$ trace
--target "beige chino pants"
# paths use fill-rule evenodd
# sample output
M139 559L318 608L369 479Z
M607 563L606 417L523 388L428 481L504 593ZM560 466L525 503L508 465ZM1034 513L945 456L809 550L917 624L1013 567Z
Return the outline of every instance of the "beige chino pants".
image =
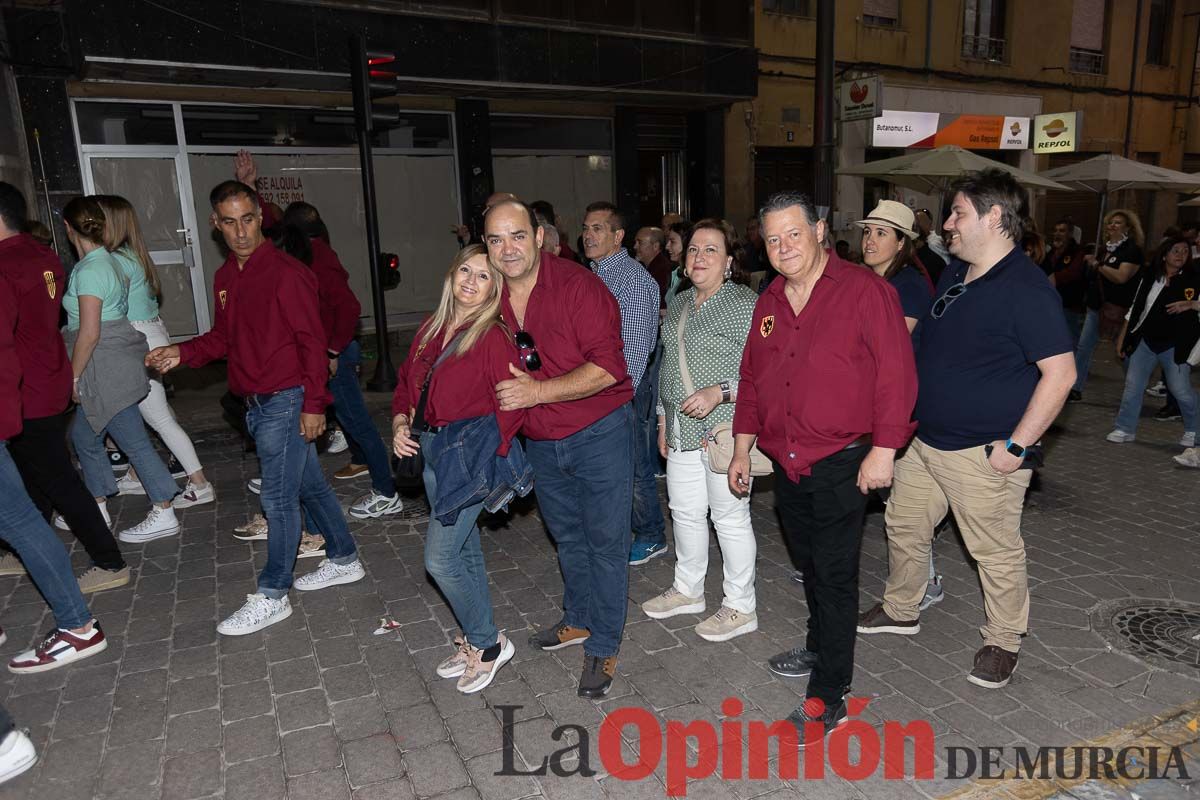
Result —
M1023 499L1033 472L1024 468L1006 476L994 472L981 446L955 451L941 451L914 439L901 459L896 462L893 485L885 516L889 553L889 573L882 602L887 615L901 622L918 619L918 607L928 583L928 567L934 527L952 510L969 553L978 563L987 622L980 630L985 645L994 645L1011 652L1019 652L1021 636L1028 630L1029 598L1024 545L1020 530Z

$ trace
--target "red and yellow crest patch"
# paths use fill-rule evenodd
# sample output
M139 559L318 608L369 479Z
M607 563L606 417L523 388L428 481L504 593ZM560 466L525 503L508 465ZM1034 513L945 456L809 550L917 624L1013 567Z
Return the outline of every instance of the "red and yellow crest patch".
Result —
M221 309L224 310L226 306L227 296L227 290L220 290L218 293L218 298L220 305Z
M50 299L55 299L56 295L56 281L54 273L48 270L43 272L43 276Z
M1195 289L1191 287L1187 287L1184 291L1184 296L1187 301L1192 301L1195 296Z
M767 338L773 332L775 324L774 315L769 315L762 318L760 325L760 334L763 338Z

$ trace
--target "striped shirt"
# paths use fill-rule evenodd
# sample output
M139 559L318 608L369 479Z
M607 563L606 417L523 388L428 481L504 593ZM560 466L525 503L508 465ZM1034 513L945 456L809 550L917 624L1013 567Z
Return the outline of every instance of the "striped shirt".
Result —
M625 248L619 248L616 253L591 263L591 269L607 287L617 301L621 315L621 331L627 369L636 390L647 367L650 355L657 343L660 300L659 287L642 264L629 256Z

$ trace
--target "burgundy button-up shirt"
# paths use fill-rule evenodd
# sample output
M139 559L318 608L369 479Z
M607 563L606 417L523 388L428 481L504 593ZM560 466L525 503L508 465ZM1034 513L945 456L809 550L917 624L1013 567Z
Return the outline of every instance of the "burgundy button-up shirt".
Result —
M317 276L320 315L328 349L339 353L346 348L354 337L361 309L360 303L350 287L348 274L335 252L322 238L310 239L312 250L312 270Z
M917 381L912 346L895 289L868 269L843 261L831 252L824 270L800 315L794 314L785 293L786 280L776 280L758 299L742 360L733 428L735 434L756 434L759 449L778 463L792 481L811 473L812 464L839 451L863 434L872 434L874 446L899 449L908 442L916 425L911 420L916 398Z
M502 315L512 331L524 330L533 338L542 366L529 374L540 380L559 377L589 362L603 369L616 379L616 383L589 397L571 401L539 405L528 409L523 429L528 438L536 440L558 440L568 437L609 414L633 398L632 382L627 372L621 335L621 316L616 300L602 281L587 269L548 253L542 252L537 280L526 307L524 329L519 326L511 305L508 286L502 292Z
M498 455L507 455L511 441L520 429L526 414L524 410L501 412L494 388L498 382L513 378L508 364L521 368L518 351L509 332L504 326L495 325L464 355L449 355L438 365L431 378L424 416L429 425L442 427L454 421L495 414L501 437ZM420 343L428 318L418 331L405 361L397 372L397 384L392 403L392 414L404 413L412 420L426 376L443 351L443 337L437 335L423 347Z
M15 345L24 378L21 388L21 399L25 418L34 419L62 413L67 407L71 398L72 380L71 366L59 326L62 298L66 285L62 263L56 253L27 234L20 234L0 242L0 279L7 283L16 303L16 324Z
M219 358L228 358L228 380L230 389L235 395L264 394L303 385L305 392L302 410L306 413L323 413L330 400L326 387L328 376L326 341L318 309L317 280L310 268L264 241L240 269L233 253L214 276L215 320L211 331L179 345L182 362L196 368Z
M23 427L20 386L22 379L21 366L14 341L17 317L17 305L10 286L0 280L0 441L7 441L20 433Z

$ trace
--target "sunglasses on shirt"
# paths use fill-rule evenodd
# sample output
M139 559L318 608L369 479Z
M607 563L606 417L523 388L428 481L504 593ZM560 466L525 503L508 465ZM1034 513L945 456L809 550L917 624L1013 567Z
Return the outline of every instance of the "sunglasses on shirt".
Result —
M967 289L965 283L959 282L949 287L944 294L935 301L931 309L931 316L935 319L940 319L952 303L964 294Z
M519 331L514 335L515 343L520 352L520 358L528 370L533 371L540 369L542 364L533 338L527 331Z

